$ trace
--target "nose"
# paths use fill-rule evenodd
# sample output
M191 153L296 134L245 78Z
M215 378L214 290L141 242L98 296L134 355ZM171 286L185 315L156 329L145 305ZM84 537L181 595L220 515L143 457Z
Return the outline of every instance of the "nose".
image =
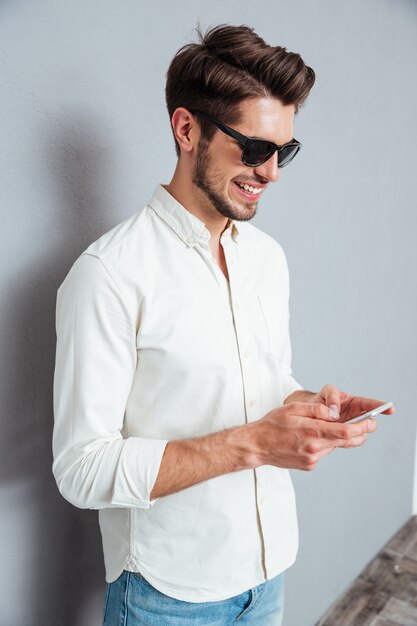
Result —
M254 171L262 177L266 179L271 182L276 182L279 178L280 174L278 164L278 155L276 151L266 162L261 165L254 168Z

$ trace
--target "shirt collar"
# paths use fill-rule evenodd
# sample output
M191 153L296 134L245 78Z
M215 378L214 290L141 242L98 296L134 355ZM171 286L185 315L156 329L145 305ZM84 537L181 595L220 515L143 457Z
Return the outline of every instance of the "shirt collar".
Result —
M203 222L184 207L160 184L158 184L149 203L152 208L174 231L184 242L189 247L193 246L199 241L208 241L210 238L210 233ZM238 239L239 230L234 220L229 220L228 226L225 232L229 234L236 243Z

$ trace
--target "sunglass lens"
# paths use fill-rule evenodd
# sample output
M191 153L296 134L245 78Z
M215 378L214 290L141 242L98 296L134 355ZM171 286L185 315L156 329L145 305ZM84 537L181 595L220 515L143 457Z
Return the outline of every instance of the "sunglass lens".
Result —
M281 168L285 167L296 155L299 150L300 146L298 145L290 145L285 147L279 151L278 160L278 166Z
M255 140L246 146L243 155L243 159L246 164L250 166L256 166L261 164L268 160L274 152L275 148L274 144L264 141L259 141Z

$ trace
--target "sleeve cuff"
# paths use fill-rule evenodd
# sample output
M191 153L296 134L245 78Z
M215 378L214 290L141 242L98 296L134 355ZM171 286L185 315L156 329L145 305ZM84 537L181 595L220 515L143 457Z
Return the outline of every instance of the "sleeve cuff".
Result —
M125 507L150 508L160 498L150 499L150 495L157 478L162 459L168 440L160 440L135 437L131 437L125 440L119 459L111 502L111 506L118 507Z
M282 384L283 394L283 403L293 392L305 389L290 375L287 374L283 376Z

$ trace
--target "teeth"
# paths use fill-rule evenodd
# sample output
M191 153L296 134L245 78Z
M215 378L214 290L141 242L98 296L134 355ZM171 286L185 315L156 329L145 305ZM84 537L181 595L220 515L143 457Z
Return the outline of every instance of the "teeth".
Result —
M239 183L238 181L238 186L246 191L251 193L255 195L259 194L264 189L254 187L247 184Z

